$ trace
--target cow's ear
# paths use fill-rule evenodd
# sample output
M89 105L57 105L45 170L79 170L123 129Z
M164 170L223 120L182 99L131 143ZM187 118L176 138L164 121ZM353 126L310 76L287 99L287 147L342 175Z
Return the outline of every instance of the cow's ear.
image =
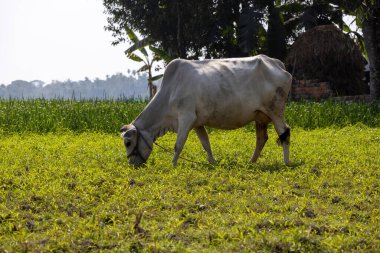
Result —
M122 133L127 131L128 130L128 126L127 125L123 125L120 129L120 133L121 131Z

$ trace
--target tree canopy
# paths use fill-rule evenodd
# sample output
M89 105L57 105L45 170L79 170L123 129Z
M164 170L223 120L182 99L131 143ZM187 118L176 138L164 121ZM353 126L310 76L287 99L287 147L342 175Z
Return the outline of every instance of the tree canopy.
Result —
M126 26L139 33L145 38L149 38L160 48L175 58L197 59L200 57L213 58L246 56L258 53L264 53L282 60L285 56L287 47L304 29L308 30L318 25L337 23L342 24L342 11L324 1L313 1L303 0L299 1L247 0L194 0L190 1L182 0L175 1L167 0L104 0L104 4L108 18L107 30L112 31L115 38L114 45L127 39L125 28Z

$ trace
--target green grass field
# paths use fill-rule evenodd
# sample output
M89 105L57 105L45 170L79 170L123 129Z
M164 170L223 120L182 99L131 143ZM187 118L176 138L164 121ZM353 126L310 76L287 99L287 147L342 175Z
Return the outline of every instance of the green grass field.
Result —
M40 109L27 104L21 114L14 113L13 124L5 123L6 115L11 115L10 101L2 101L0 115L0 252L165 252L377 252L380 247L380 146L379 105L341 104L293 103L289 105L287 120L292 127L291 144L291 158L295 167L285 167L282 162L282 149L276 145L277 137L272 127L269 132L269 140L257 164L248 164L254 148L254 132L249 127L234 131L210 131L210 140L217 162L216 166L196 164L181 160L176 168L171 165L172 155L155 148L146 166L138 169L128 166L122 141L117 132L121 118L125 115L127 123L145 103L126 104L123 113L119 111L121 106L115 102L75 102L58 111L67 101L57 106L57 114L47 107L48 101L27 102L40 104ZM206 154L192 131L182 155L187 158L206 163ZM49 120L62 118L69 111L78 116L77 122L90 122L84 127L75 129L75 119L48 124ZM168 134L157 141L172 151L175 139L175 134ZM310 116L307 111L316 116L324 113L323 107L330 108L330 118L336 123ZM99 107L108 113L96 113ZM304 124L316 124L307 126L300 123L307 115ZM22 121L25 115L30 115L29 120ZM336 115L352 115L341 119ZM305 114L292 112L303 109ZM93 126L106 126L97 129ZM127 108L136 108L133 112Z

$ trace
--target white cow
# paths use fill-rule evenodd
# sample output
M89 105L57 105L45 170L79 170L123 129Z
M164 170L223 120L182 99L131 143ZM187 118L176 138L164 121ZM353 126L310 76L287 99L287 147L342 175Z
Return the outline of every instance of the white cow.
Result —
M176 164L191 129L194 129L208 155L208 159L210 163L214 162L208 136L204 126L223 129L234 129L239 128L254 120L256 125L256 147L250 162L256 162L268 138L267 127L269 123L273 122L275 129L279 136L279 140L283 148L285 165L289 165L289 149L290 129L284 121L284 115L285 103L291 86L292 76L286 71L283 62L264 55L259 55L254 57L193 61L178 59L171 62L167 67L164 74L161 88L142 112L132 123L121 128L122 134L130 163L139 166L147 160L152 150L154 141L169 131L177 132L174 156L172 162Z

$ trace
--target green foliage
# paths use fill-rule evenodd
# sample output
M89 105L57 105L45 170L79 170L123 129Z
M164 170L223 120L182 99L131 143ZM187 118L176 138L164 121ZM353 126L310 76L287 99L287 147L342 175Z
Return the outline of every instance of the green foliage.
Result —
M72 131L81 132L91 131L109 133L114 133L118 131L121 125L132 121L143 109L146 105L146 101L130 101L118 100L114 101L94 100L73 101L69 100L46 100L42 99L30 100L12 100L0 100L0 133L8 133L31 132L38 133L57 132L67 129ZM327 101L322 103L310 102L289 102L285 111L286 120L291 127L299 127L307 129L313 129L321 127L340 127L353 125L361 123L370 127L380 127L380 104L347 103ZM246 127L252 129L253 123Z
M147 46L149 42L149 39L147 38L143 40L140 40L137 35L132 29L127 26L124 27L128 37L134 44L130 48L125 51L125 54L128 56L133 52L137 50L138 50L146 57L148 57L148 53L145 48L145 46Z
M209 135L217 161L216 166L204 166L181 161L179 167L173 167L170 162L171 155L155 147L148 164L139 170L128 166L122 141L116 134L62 132L58 134L16 134L0 137L0 252L80 252L101 251L124 252L340 252L375 252L380 248L379 227L380 158L378 154L380 130L359 124L351 127L317 129L309 132L296 127L292 132L291 157L296 166L292 168L283 166L281 162L281 148L276 145L274 129L270 129L268 142L257 164L247 164L253 150L254 134L244 129L233 131L215 131ZM205 162L207 157L195 135L192 131L184 150L183 156ZM170 147L174 145L175 135L169 134L159 140L160 144Z

